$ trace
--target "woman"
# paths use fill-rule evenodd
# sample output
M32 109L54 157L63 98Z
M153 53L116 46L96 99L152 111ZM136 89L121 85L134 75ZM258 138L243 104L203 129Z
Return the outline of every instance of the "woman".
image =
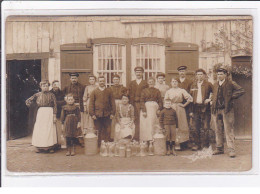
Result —
M98 85L96 85L96 77L94 75L90 75L89 78L89 84L91 85L86 86L83 97L84 109L83 119L82 117L83 121L84 119L83 126L84 132L85 134L87 130L94 130L94 122L90 115L89 114L89 103L90 95L97 87L98 89Z
M56 125L55 126L56 120L57 108L55 95L49 91L49 88L50 84L48 80L43 80L45 81L40 82L41 92L35 94L28 99L26 100L26 104L29 108L34 100L39 108L37 112L36 121L34 125L34 127L32 139L32 145L36 147L36 153L38 153L42 151L48 151L51 153L55 152L54 151L54 145L57 144L57 140Z
M161 96L164 101L164 99L166 91L170 88L167 84L163 83L165 82L165 74L163 73L158 73L156 77L157 78L157 82L155 86L155 88L159 89L160 93L161 91Z
M152 76L148 79L148 83L149 87L143 90L141 94L141 98L140 100L141 104L140 125L140 141L151 141L153 138L154 128L155 130L156 125L159 125L159 120L157 116L160 112L161 109L162 111L163 105L160 91L154 87L155 85L155 80Z
M186 115L185 108L189 103L193 101L193 99L189 93L184 89L179 88L177 78L172 78L171 82L172 88L167 91L165 95L165 100L168 99L170 99L172 103L172 108L176 111L179 125L178 129L176 132L176 136L175 149L177 150L181 150L180 143L185 142L189 140L189 129ZM186 102L185 104L181 103L184 101L185 98Z

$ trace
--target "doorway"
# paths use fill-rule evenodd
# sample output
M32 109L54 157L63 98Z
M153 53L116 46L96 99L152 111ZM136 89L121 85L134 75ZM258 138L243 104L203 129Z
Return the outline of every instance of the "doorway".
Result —
M36 93L40 91L39 84L41 80L41 60L8 60L7 63L7 122L7 139L14 139L26 136L32 133L32 130L37 110L36 104L29 108L25 105L25 101L31 96Z

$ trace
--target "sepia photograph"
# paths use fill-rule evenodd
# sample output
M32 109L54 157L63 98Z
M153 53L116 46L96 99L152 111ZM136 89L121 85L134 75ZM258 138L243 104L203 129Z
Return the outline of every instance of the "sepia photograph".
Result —
M6 145L6 166L8 173L128 173L157 172L161 173L188 172L249 172L252 168L252 136L253 52L253 17L249 15L104 15L48 15L13 15L6 18L5 25L5 46L6 72L6 128L4 141Z

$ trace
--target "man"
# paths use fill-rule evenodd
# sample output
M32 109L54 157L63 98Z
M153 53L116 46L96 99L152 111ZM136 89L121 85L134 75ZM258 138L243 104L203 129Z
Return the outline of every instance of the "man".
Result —
M115 102L111 89L105 87L105 77L101 75L98 79L98 81L99 87L97 88L91 93L90 98L89 109L89 113L93 120L94 120L94 124L97 131L98 129L98 146L102 145L101 144L101 140L110 141L111 141L110 135L111 129L111 119L113 119L115 115L116 111Z
M136 129L135 133L134 140L139 141L140 125L140 117L141 103L140 105L141 92L146 88L148 88L148 83L144 80L143 79L143 75L144 71L143 67L138 67L135 67L134 71L135 71L136 80L131 81L128 87L129 94L130 98L130 105L131 103L134 107L135 111L135 129Z
M79 107L81 114L81 118L84 118L84 113L83 96L85 87L81 84L78 81L79 74L75 72L71 73L69 73L70 77L70 81L71 81L70 85L65 87L63 91L64 95L66 95L70 93L72 93L75 101L75 105L78 107ZM84 122L83 124L84 119L82 119L80 123L81 127L82 134L83 134L83 130ZM81 138L79 139L81 146L83 146L83 139Z
M217 77L218 81L214 85L213 89L212 106L212 118L215 126L216 138L216 149L213 154L216 155L220 154L224 154L224 137L222 125L220 124L219 119L223 120L224 125L224 129L229 155L232 158L236 156L235 150L235 146L234 139L235 141L234 130L234 116L233 101L241 96L245 93L244 89L235 82L228 79L227 76L228 71L224 68L219 68L217 71Z
M195 73L196 77L196 81L195 82L191 84L190 90L190 94L191 94L193 98L193 102L190 106L190 115L193 119L193 120L190 133L190 140L192 144L192 151L196 151L201 148L202 149L209 146L209 125L208 125L210 118L210 105L211 97L213 90L213 85L209 82L205 80L206 76L206 72L202 69L198 69Z
M177 69L179 74L179 78L176 80L180 83L178 85L180 89L181 88L185 89L188 93L190 89L190 85L192 84L191 80L189 80L186 76L187 66L179 66Z
M51 92L55 95L56 99L57 109L56 119L57 117L56 125L57 129L58 143L58 148L60 148L61 144L61 134L62 136L61 123L60 118L62 106L66 104L65 99L64 101L64 97L65 97L63 93L60 89L59 86L59 82L58 80L54 80L52 83L52 89L49 91Z
M113 96L115 100L116 109L117 111L118 106L121 102L122 96L122 94L126 94L127 92L127 88L122 85L120 85L120 76L118 74L114 74L116 75L113 75L113 80L112 78L113 84L114 85L110 87L110 89L112 92ZM114 139L115 125L116 122L115 117L112 121L111 128L111 138Z

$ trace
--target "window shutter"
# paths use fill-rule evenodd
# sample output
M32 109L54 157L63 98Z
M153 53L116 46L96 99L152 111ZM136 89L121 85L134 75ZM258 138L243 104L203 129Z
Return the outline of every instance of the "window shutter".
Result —
M167 75L166 78L166 82L169 84L172 77L178 75L178 73L177 68L182 65L184 65L188 67L188 69L187 73L188 77L192 77L194 73L194 72L199 66L199 56L198 47L196 44L186 43L171 43L173 44L169 44L165 51L165 55L166 71Z
M89 74L93 74L93 50L91 44L84 44L78 43L80 44L74 43L76 44L69 44L61 45L61 85L62 89L70 83L70 80L69 73L74 72L78 72L80 76L79 77L79 82L84 85L88 85L88 78Z

